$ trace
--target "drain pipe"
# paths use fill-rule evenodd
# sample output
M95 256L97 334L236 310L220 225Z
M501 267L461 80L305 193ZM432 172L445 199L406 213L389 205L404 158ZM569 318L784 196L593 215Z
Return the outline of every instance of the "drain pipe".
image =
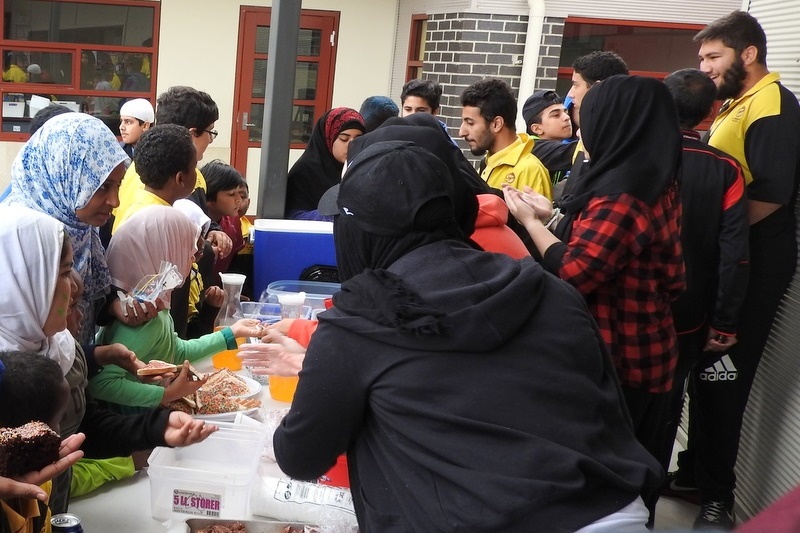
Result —
M529 17L524 54L522 60L522 67L518 103L517 132L525 131L525 124L521 113L523 104L528 97L533 94L534 89L542 39L542 31L545 15L545 0L527 0L529 8Z

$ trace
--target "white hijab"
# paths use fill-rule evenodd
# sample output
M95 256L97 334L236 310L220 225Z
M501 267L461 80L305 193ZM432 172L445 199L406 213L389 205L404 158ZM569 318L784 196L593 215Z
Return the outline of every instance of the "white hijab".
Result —
M187 199L178 199L172 206L177 209L185 215L199 227L201 231L200 235L204 237L210 228L211 219L206 214L197 204Z
M43 329L51 309L60 268L62 248L65 236L64 225L51 217L23 206L15 205L2 205L0 209L0 220L4 221L0 226L0 283L0 350L13 350L43 354L58 362L65 375L72 365L75 357L75 340L66 329L50 337L46 336Z
M142 208L135 213L115 232L110 241L106 257L113 283L126 291L132 291L143 277L158 274L162 260L175 264L184 280L188 275L192 256L197 249L197 240L200 234L200 228L193 222L178 210L171 206L154 205ZM170 291L159 298L168 309L170 301Z

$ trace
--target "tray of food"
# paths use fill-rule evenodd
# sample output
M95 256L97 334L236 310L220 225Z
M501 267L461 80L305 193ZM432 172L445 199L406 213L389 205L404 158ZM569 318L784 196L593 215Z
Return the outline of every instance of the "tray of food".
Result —
M320 533L317 527L305 524L289 523L282 521L242 521L210 519L189 519L185 522L189 528L189 533Z
M262 402L256 398L262 387L260 383L248 377L239 376L227 369L223 369L207 375L208 381L195 393L170 403L171 408L189 413L198 418L221 421L231 420L240 412L249 415L255 414ZM192 369L193 373L202 378L204 375Z

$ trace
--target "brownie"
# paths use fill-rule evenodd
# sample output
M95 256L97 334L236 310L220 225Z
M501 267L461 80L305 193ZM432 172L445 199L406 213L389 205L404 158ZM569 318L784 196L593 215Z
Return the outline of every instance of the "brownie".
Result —
M7 477L14 477L29 472L38 470L58 460L61 441L61 437L46 424L42 422L30 422L22 426L15 428L0 428L0 476Z

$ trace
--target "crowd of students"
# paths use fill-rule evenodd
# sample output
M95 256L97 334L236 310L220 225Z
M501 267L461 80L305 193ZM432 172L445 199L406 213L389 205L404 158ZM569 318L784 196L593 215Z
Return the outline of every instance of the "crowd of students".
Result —
M659 493L682 498L701 505L695 528L733 528L734 472L744 407L770 327L797 263L793 209L800 178L797 127L800 111L796 99L766 67L766 36L755 18L739 10L712 23L697 35L701 69L685 69L668 76L664 83L629 75L623 59L612 52L596 52L575 60L572 87L564 102L553 91L540 91L528 98L522 110L528 132L517 135L512 128L517 106L500 80L483 80L467 88L462 96L462 124L459 131L474 155L484 155L481 176L491 188L473 191L479 195L501 187L508 209L525 230L517 233L544 268L574 286L584 297L612 359L635 436L664 469L668 468L685 394L692 396L688 449L679 455L679 470L668 475L662 486L642 487L651 527ZM281 323L280 331L302 342L296 343L273 332L274 345L250 346L242 355L252 366L262 365L267 372L304 375L303 345L311 352L316 324ZM402 113L436 112L441 91L433 82L414 81L405 86L421 92L402 104ZM358 160L358 149L385 129L384 140L406 138L387 134L397 119L388 118L386 125L353 141L347 164ZM533 136L533 153L550 173L548 182L530 177L528 135ZM710 113L715 99L726 101L704 141L695 129ZM340 204L327 212L359 218L352 208ZM477 231L465 234L487 251L503 251L479 240ZM358 427L350 439L367 431ZM371 519L366 508L359 519ZM346 165L343 185L351 173Z
M217 332L194 330L198 339L179 339L170 311L176 301L183 310L183 333L189 320L186 309L191 298L195 311L205 304L199 292L173 298L168 290L146 302L121 297L130 295L143 278L158 273L164 261L173 265L182 283L197 266L212 222L205 226L201 217L191 218L171 205L195 193L194 207L203 215L211 213L217 228L205 286L213 285L213 263L234 253L233 240L243 249L244 235L220 232L220 222L241 233L239 217L246 185L236 170L232 187L226 180L211 180L208 207L204 191L196 192L198 155L210 142L212 123L204 123L201 131L172 123L166 114L160 124L140 123L141 108L131 110L135 122L121 125L142 175L142 190L132 186L121 203L119 193L130 160L112 132L99 119L53 106L42 111L45 117L13 163L10 191L0 207L0 213L8 219L0 238L4 250L2 271L0 345L3 354L21 354L33 362L44 360L57 363L60 379L54 384L28 378L10 359L2 378L4 427L20 425L10 418L51 420L22 410L44 391L68 390L68 400L56 403L65 412L56 427L64 438L63 461L17 480L3 479L3 525L39 524L42 509L26 500L33 498L46 499L53 513L66 512L70 494L84 493L107 479L130 475L138 462L130 454L163 445L182 446L202 440L217 428L167 407L170 401L195 391L204 381L191 378L187 363L162 386L140 382L135 373L152 357L180 363L236 346L235 337L261 335L265 328L255 320L242 320ZM166 112L178 108L187 122L216 107L207 95L183 86L162 95ZM115 229L109 243L102 242L100 228ZM219 303L216 291L208 287L209 307ZM35 487L59 473L45 490ZM146 331L146 345L131 344L131 339L142 339ZM28 387L12 386L16 379L25 380ZM69 468L83 453L87 459Z
M286 217L332 221L341 289L319 321L283 321L269 329L250 319L212 333L208 316L220 298L217 275L231 268L245 244L247 183L233 167L217 160L196 169L213 137L218 111L209 94L177 86L159 96L153 120L139 107L122 126L133 164L109 130L95 118L70 112L48 119L26 144L13 164L11 193L0 207L3 263L0 273L0 350L6 373L0 375L0 414L28 391L4 385L25 375L16 362L20 353L49 369L53 390L70 388L70 400L60 428L65 439L60 461L19 481L0 479L5 518L38 520L46 510L25 500L48 497L37 485L56 475L49 508L66 510L71 465L81 457L122 457L130 471L131 452L158 445L187 445L205 438L214 428L163 407L203 385L189 376L187 363L236 346L235 337L264 336L264 344L250 344L238 354L257 373L300 376L293 405L274 436L275 457L284 472L299 479L316 479L346 452L358 525L366 531L485 530L599 533L645 531L652 524L659 493L695 496L702 505L695 527L733 528L734 466L744 405L774 313L796 266L793 206L800 178L800 105L766 68L765 34L753 16L736 11L698 33L702 69L682 69L662 81L629 75L623 59L609 51L578 58L567 105L552 91L538 91L521 106L527 132L515 132L517 101L501 80L481 80L463 91L460 134L473 154L487 156L477 172L437 119L441 87L418 79L404 86L399 109L384 97L371 97L357 110L340 106L317 120L307 149L288 173ZM140 305L124 296L166 262L173 264L183 286ZM664 484L687 381L692 401L688 450ZM132 373L154 356L183 366L166 386L140 382ZM735 364L739 374L721 389L703 376L720 361ZM729 99L711 128L708 147L694 130L717 99ZM62 419L54 399L32 417ZM105 466L99 461L73 471L83 479ZM708 417L723 417L726 428L713 427Z

